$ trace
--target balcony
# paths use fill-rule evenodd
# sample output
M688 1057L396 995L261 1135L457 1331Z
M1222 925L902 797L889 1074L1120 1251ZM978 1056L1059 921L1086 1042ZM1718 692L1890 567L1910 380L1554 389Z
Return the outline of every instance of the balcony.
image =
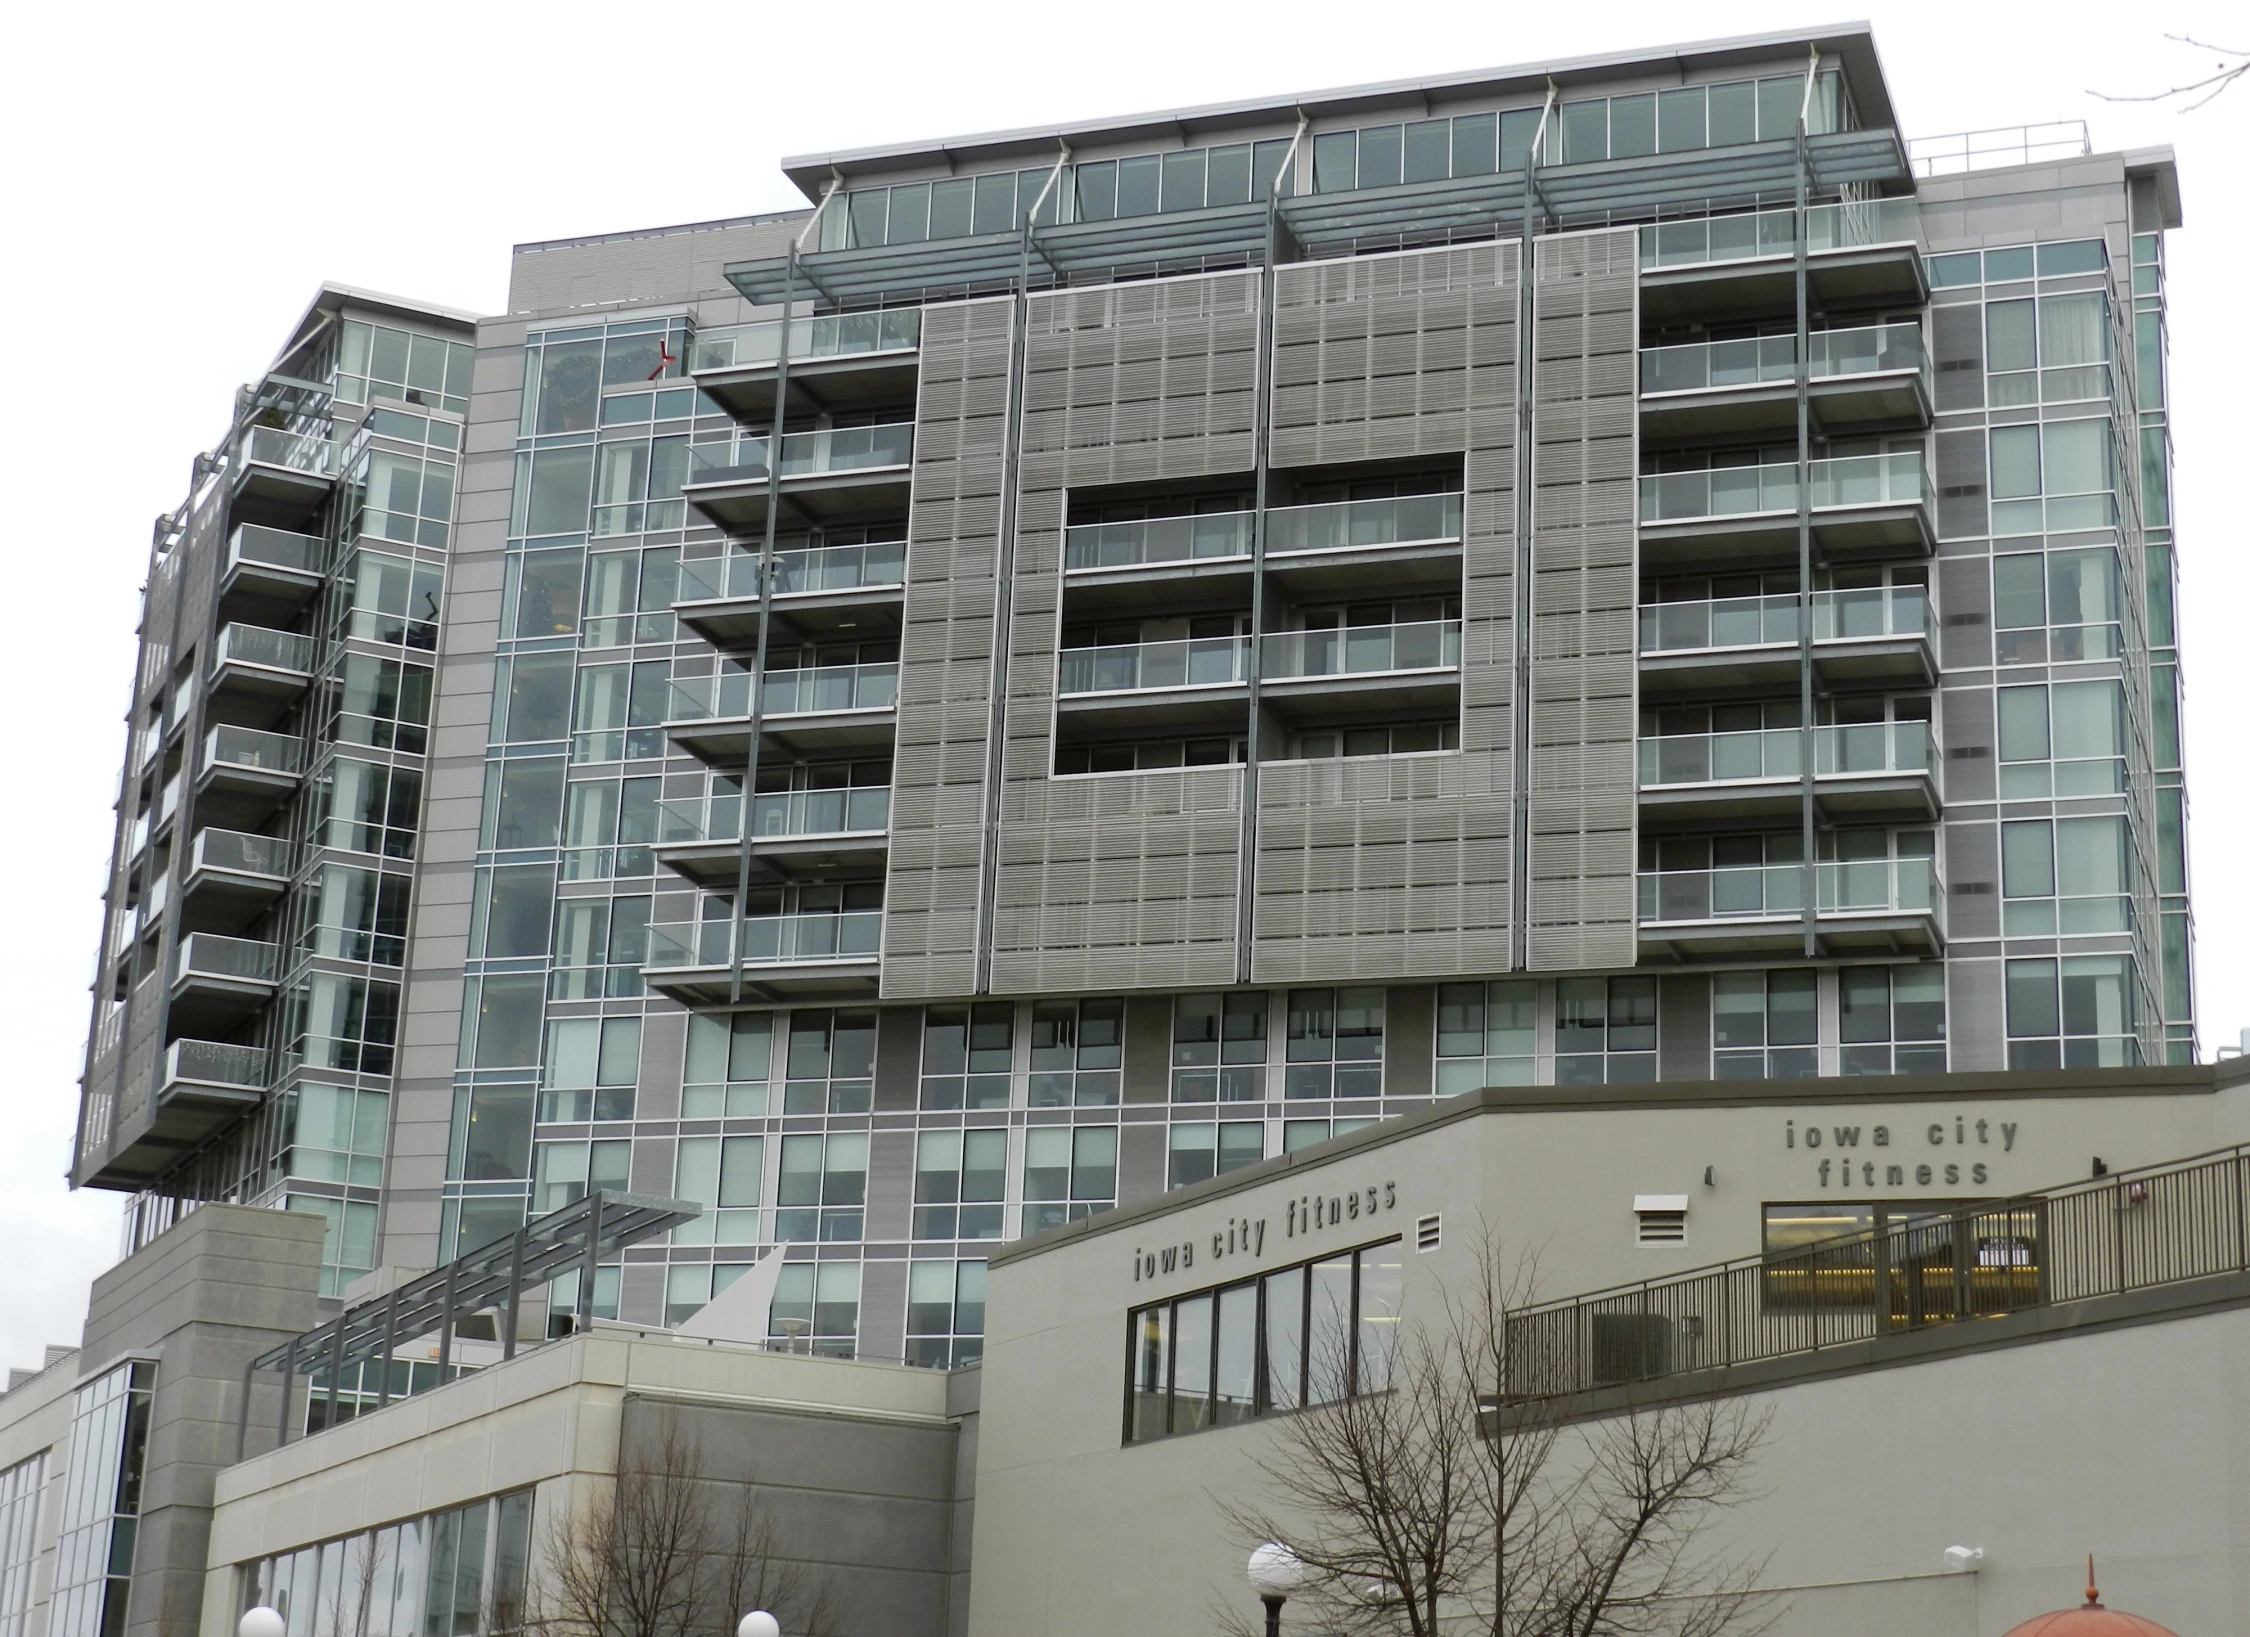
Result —
M1796 211L1789 208L1665 221L1639 230L1643 319L1661 323L1696 317L1718 319L1793 312ZM1815 205L1806 212L1808 281L1814 306L1822 311L1867 306L1921 306L1929 299L1918 205L1908 198Z
M267 1074L267 1055L262 1048L182 1038L165 1048L149 1139L179 1150L193 1148L263 1102Z
M260 623L286 620L295 614L322 587L326 543L316 536L248 523L237 526L230 536L219 588L221 617Z
M896 403L911 398L916 386L921 313L919 308L792 318L789 328L790 417ZM783 328L777 319L698 331L689 354L689 372L698 387L747 424L771 424L777 388Z
M779 469L781 492L793 514L815 524L836 525L902 516L909 498L914 428L910 421L869 426L813 429L783 435ZM752 533L764 526L768 493L768 437L744 432L729 443L692 446L684 496L714 522L737 533Z
M1462 628L1459 619L1277 632L1263 637L1260 670L1262 698L1285 715L1315 711L1324 715L1363 704L1387 714L1447 708L1457 700Z
M204 827L195 833L189 853L183 889L183 919L192 926L238 928L248 924L275 902L287 888L295 868L295 847L285 838Z
M1243 636L1218 636L1066 648L1058 654L1058 708L1076 718L1097 718L1104 728L1183 731L1240 729L1245 719L1251 640Z
M742 921L743 996L762 999L801 996L873 997L879 982L883 912L878 909L835 912L757 915ZM714 920L688 925L651 925L643 976L650 987L689 1003L721 1003L730 997L735 922Z
M1639 783L1643 813L1668 819L1783 820L1799 813L1804 733L1797 727L1644 736L1639 742ZM1815 810L1825 819L1932 821L1942 809L1937 773L1939 750L1927 721L1905 720L1817 727L1813 730Z
M761 793L753 803L752 880L759 883L810 876L879 875L886 861L891 792L887 785ZM657 859L697 883L730 889L740 878L742 797L738 794L713 793L702 797L659 801Z
M1750 558L1794 562L1796 555L1797 469L1793 461L1645 475L1640 479L1639 506L1643 565L1653 567ZM1923 455L1914 450L1888 454L1823 458L1810 462L1810 510L1814 548L1822 560L1927 557L1935 548L1935 532Z
M1780 687L1795 682L1799 660L1800 599L1781 595L1645 603L1640 610L1640 684L1643 699ZM1814 592L1812 660L1825 684L1863 687L1874 684L1903 689L1935 686L1937 670L1926 589L1919 585L1876 586Z
M1806 867L1794 864L1642 872L1638 878L1640 947L1643 960L1801 953ZM1937 954L1944 946L1943 882L1931 857L1817 862L1814 928L1818 952L1825 955Z
M906 545L902 540L776 550L774 558L773 614L776 638L802 640L833 638L856 640L897 633L902 617ZM730 550L725 557L683 561L673 609L681 621L718 646L745 646L755 641L760 609L759 558L755 551Z
M1641 354L1641 426L1644 439L1754 438L1793 435L1796 424L1796 342L1791 334L1645 348ZM1905 322L1811 332L1809 339L1809 381L1814 428L1821 434L1928 426L1932 401L1929 360L1918 323Z
M309 689L316 660L316 644L310 636L235 622L219 630L209 674L211 699L227 701L237 714L257 711L269 719L277 716Z
M230 475L236 513L249 513L242 521L285 525L309 520L333 490L339 466L337 446L324 434L294 432L272 427L253 426L244 431Z
M287 800L301 784L304 750L297 737L233 725L219 725L207 733L198 767L196 787L203 816L232 828L259 822Z
M766 674L762 729L768 740L790 753L875 748L889 745L894 731L898 680L896 661L770 669ZM667 733L691 753L717 766L733 766L746 761L750 720L750 671L731 667L712 677L673 679Z
M280 952L274 944L202 932L181 938L175 948L172 971L172 1006L168 1025L197 1032L228 1032L238 1027L273 997L279 977Z

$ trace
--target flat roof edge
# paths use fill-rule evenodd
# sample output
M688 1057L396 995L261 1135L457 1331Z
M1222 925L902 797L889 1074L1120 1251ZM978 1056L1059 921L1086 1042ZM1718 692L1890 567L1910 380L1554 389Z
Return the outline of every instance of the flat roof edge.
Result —
M735 217L714 219L545 240L520 242L510 247L513 256L628 242L638 240L762 225L803 218L807 213L801 206L788 209Z

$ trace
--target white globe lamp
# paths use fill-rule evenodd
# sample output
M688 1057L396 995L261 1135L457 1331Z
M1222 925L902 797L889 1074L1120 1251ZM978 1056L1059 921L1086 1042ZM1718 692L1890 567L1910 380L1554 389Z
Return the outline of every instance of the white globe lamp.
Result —
M248 1610L239 1620L237 1629L238 1637L286 1637L287 1623L283 1615L271 1607L262 1605Z

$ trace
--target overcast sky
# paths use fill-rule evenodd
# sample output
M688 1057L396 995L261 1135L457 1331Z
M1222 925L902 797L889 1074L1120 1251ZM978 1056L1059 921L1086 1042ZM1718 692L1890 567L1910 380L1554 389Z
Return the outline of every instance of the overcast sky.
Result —
M1616 0L1593 8L1135 0L1131 5L830 6L502 4L196 6L28 5L10 28L15 66L0 111L0 283L16 327L17 393L5 403L6 450L30 493L15 542L21 624L0 647L8 690L24 707L1 810L13 934L0 941L0 1366L36 1363L42 1343L77 1341L88 1279L116 1258L119 1196L65 1189L150 519L182 500L193 457L223 433L233 387L257 375L323 279L489 312L503 304L511 243L739 215L799 204L777 168L784 155L1824 23L1821 10L1761 3L1698 7ZM2194 871L2205 1053L2250 1025L2250 860L2240 842L2250 798L2234 713L2250 695L2250 648L2216 615L2250 587L2225 498L2243 473L2242 310L2244 174L2250 169L2250 84L2197 114L2103 104L2086 93L2155 90L2207 71L2215 56L2165 41L2166 30L2250 48L2240 4L1994 6L1953 3L1876 6L1876 37L1908 137L2083 117L2097 147L2177 146L2188 226L2171 243L2178 499Z

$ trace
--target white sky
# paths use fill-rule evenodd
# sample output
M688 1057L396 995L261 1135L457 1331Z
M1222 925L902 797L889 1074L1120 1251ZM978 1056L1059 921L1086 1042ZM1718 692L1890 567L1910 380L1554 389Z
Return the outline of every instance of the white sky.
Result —
M491 312L503 303L511 243L747 214L800 203L777 169L781 155L1483 67L1829 21L1819 10L1760 3L1698 8L1617 0L1595 7L1308 3L1249 7L1180 0L1075 7L996 0L974 7L546 4L27 5L10 28L15 68L0 108L0 288L16 325L17 389L0 410L25 503L16 545L22 624L0 648L7 692L25 707L0 816L0 854L15 885L0 962L0 1366L36 1363L42 1343L77 1341L89 1278L115 1259L119 1196L64 1189L150 521L182 500L192 457L222 433L233 387L257 375L322 279ZM2172 240L2173 366L2194 875L2205 1052L2250 1025L2250 857L2239 843L2250 794L2231 714L2250 693L2250 650L2214 612L2250 600L2250 569L2225 546L2224 495L2242 472L2241 310L2223 292L2247 259L2243 180L2250 158L2250 83L2195 115L2098 103L2086 90L2149 91L2206 73L2214 55L2166 42L2166 30L2250 48L2240 5L2174 0L2147 13L2067 0L2040 7L1878 3L1870 14L1907 136L2084 117L2097 147L2177 146L2188 226Z

